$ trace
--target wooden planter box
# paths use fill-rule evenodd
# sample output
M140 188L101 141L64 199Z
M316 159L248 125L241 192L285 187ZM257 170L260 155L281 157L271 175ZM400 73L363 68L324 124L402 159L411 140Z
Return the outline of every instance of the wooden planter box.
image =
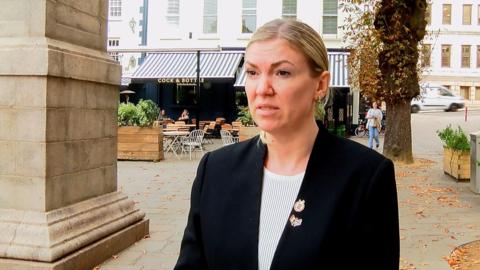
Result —
M260 129L258 127L252 126L244 127L246 126L241 126L239 130L239 141L243 141L251 138L259 134L260 133Z
M444 148L444 152L443 167L445 173L450 175L460 181L463 180L470 180L470 151L463 151L453 150L449 148Z
M136 160L145 160L158 161L164 159L163 146L163 136L162 127L143 127L124 126L122 127L118 127L118 136L117 159Z

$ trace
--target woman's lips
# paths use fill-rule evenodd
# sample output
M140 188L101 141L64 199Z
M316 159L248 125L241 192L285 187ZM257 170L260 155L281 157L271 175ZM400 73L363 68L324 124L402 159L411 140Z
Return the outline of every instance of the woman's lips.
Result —
M262 116L268 116L273 114L277 112L280 109L276 106L267 104L256 105L256 114Z

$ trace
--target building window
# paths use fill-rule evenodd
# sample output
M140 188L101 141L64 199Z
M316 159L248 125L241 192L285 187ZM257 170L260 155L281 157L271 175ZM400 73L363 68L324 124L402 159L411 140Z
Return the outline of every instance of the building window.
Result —
M109 54L115 61L119 61L120 57L119 58L119 53L117 52L108 52L108 56Z
M203 29L203 33L217 33L217 0L204 0Z
M432 24L431 23L431 9L432 7L430 3L428 3L427 6L425 13L425 19L428 25Z
M470 45L462 45L461 60L461 67L464 68L470 68Z
M177 85L177 88L175 94L175 100L174 100L176 105L184 105L189 106L196 105L197 103L196 91L194 90L196 89L194 85Z
M119 45L119 39L109 39L108 42L108 46L111 47L118 47Z
M112 17L120 17L121 15L122 7L122 1L120 0L109 0L109 15Z
M451 45L442 45L441 63L441 66L444 67L450 67L450 59L451 49Z
M472 5L470 4L466 4L464 5L463 6L463 25L471 25L472 21L471 22L472 10Z
M431 45L429 44L424 44L422 45L421 58L421 67L430 67L431 65Z
M282 5L282 17L285 19L296 19L297 15L297 1L295 0L283 0Z
M451 24L451 4L443 4L443 9L442 24Z
M323 34L337 34L337 28L338 6L338 0L324 0L323 3Z
M478 87L475 87L475 100L480 100L480 87L476 86Z
M167 24L176 28L179 26L180 14L179 16L180 9L179 4L179 0L168 0L167 5L167 11L166 18Z
M477 68L480 68L480 45L477 45L477 53L476 57L477 61L476 60L477 64Z
M480 5L478 5L477 8L477 24L480 25Z
M253 33L256 29L256 4L257 6L256 0L242 0L242 33Z
M464 99L469 100L470 98L470 87L468 86L460 86L460 94Z

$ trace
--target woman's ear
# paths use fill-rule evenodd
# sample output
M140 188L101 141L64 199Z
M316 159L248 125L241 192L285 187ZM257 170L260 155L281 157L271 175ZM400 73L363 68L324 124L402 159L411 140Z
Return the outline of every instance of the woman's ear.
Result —
M315 94L316 99L323 99L327 94L329 87L330 77L330 73L327 71L323 71L319 76L318 86L317 87L316 92L316 96Z

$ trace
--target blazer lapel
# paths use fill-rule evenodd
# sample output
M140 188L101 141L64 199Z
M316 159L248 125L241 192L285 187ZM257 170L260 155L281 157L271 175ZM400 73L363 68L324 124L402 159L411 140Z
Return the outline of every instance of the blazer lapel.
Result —
M241 172L236 176L244 180L245 186L244 191L248 194L244 194L239 197L245 199L241 202L246 212L242 212L247 216L245 223L240 221L243 225L242 231L245 231L245 236L242 241L246 241L239 246L247 247L241 252L248 256L244 257L251 262L246 263L249 265L248 269L258 269L258 248L259 226L261 200L261 196L264 161L266 151L266 147L257 137L257 142L254 147L254 151L249 152L249 156L244 157ZM240 225L239 223L234 226Z
M304 208L300 207L296 210L292 208L290 215L278 244L270 269L283 269L282 264L283 260L289 261L289 258L294 258L294 261L308 261L319 255L307 253L315 249L303 249L302 246L309 244L313 238L316 242L325 237L325 232L328 225L327 221L331 220L333 213L333 203L332 198L336 197L329 194L333 190L330 186L331 182L328 166L321 166L329 157L329 150L332 146L332 140L331 136L321 123L318 123L319 129L307 166L304 178L295 202L304 201ZM301 265L298 266L303 269Z

